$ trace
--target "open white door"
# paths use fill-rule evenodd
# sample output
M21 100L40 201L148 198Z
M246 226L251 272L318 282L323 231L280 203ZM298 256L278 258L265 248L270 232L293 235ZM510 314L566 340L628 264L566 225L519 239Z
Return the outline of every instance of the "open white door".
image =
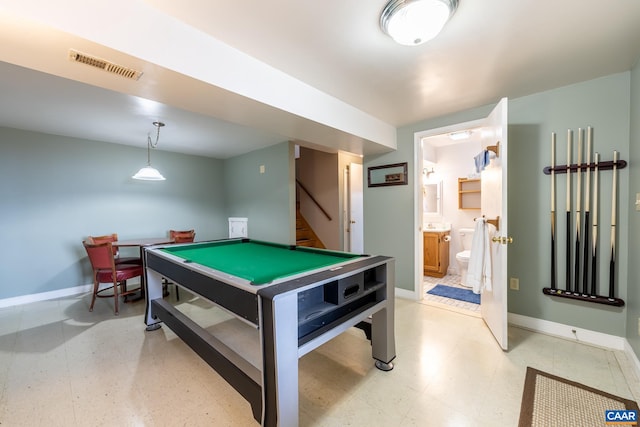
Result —
M349 168L349 202L348 221L347 228L349 232L349 251L360 254L364 253L363 208L363 165L355 163L350 163Z
M507 315L507 293L508 289L507 266L508 241L507 190L507 124L508 99L504 97L486 119L486 125L483 129L482 147L486 148L490 146L497 146L498 154L481 173L481 213L487 219L499 219L499 227L491 244L492 260L492 291L483 290L481 297L481 313L482 317L503 350L507 350L508 346Z

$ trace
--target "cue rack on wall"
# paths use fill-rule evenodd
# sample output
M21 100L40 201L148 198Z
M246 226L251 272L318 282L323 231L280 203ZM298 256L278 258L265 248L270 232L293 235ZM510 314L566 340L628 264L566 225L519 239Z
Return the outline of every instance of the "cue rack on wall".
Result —
M572 164L573 146L573 130L567 130L567 165L555 165L556 143L556 135L554 131L551 136L551 165L543 169L544 175L551 175L551 285L542 289L545 295L621 307L626 303L622 299L615 296L616 246L616 222L618 198L617 178L619 170L627 167L627 162L618 158L618 151L613 151L613 161L600 161L599 153L595 152L592 159L593 128L588 127L586 131L586 149L583 163L584 129L578 129L577 152L577 162ZM601 295L599 291L598 275L601 227L598 223L598 213L600 193L599 174L603 171L612 171L610 242L609 281L607 295ZM567 192L566 196L565 243L565 281L563 290L558 284L557 275L557 253L556 249L558 240L556 214L556 175L566 175L565 181ZM609 195L608 190L603 190L603 195ZM571 197L575 194L575 202ZM576 183L574 187L573 178Z

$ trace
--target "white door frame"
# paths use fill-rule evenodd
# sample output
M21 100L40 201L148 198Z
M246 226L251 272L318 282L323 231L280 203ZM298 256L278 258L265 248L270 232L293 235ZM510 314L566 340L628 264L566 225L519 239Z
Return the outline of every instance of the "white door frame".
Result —
M423 203L422 180L423 156L422 139L424 138L480 127L486 122L485 118L418 132L414 133L414 162L415 166L414 171L414 230L416 230L414 236L414 252L415 256L414 265L414 299L418 301L424 299L423 266L423 214L422 209Z
M349 247L351 252L360 253L364 253L364 237L363 218L364 214L363 199L364 184L363 171L364 169L362 164L352 162L349 165L349 222L348 227L350 231L350 242Z

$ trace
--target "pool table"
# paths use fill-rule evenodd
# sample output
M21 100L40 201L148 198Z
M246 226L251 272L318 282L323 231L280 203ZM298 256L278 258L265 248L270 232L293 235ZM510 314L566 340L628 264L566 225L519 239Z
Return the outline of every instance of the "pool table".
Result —
M254 418L264 426L298 426L298 359L353 326L363 329L371 341L372 355L377 368L387 371L392 369L395 356L394 315L395 260L391 257L371 256L278 244L244 238L146 248L143 259L147 279L147 299L145 322L149 331L159 328L162 322L170 328L250 403ZM166 278L223 309L240 326L231 334L216 334L215 329L203 327L162 297L162 278ZM235 337L241 344L232 342Z

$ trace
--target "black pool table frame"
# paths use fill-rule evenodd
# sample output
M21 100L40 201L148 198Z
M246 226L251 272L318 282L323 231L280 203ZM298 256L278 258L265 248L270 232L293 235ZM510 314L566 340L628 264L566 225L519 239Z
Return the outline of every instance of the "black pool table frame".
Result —
M171 329L250 403L254 418L264 426L298 426L298 359L353 326L363 328L371 342L372 356L378 369L391 370L395 355L394 314L395 262L393 258L381 256L361 257L330 268L321 269L260 286L254 286L246 281L194 263L186 263L179 258L153 247L145 249L144 260L147 279L147 299L145 322L149 331L159 328L162 321ZM167 278L182 287L218 305L258 331L261 360L261 369L255 367L241 354L228 346L163 299L162 278Z

